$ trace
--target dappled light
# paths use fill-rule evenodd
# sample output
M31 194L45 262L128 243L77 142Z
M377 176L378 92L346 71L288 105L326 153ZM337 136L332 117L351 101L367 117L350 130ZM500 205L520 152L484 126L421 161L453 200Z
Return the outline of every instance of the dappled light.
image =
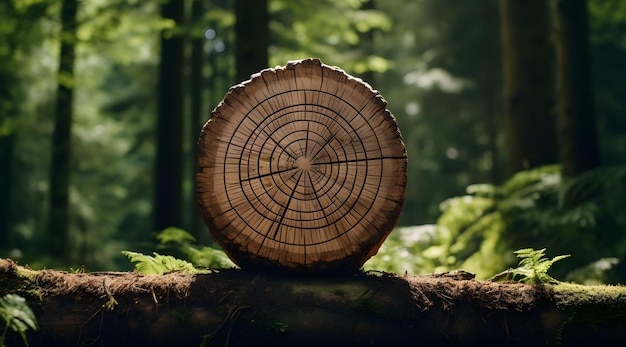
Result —
M626 47L626 0L344 0L1 0L0 5L0 346L232 346L239 345L314 346L621 345L626 338Z
M306 1L268 0L259 10L233 1L188 1L186 7L155 1L7 1L0 7L0 255L39 268L133 269L121 250L151 255L161 246L155 235L167 227L177 227L193 236L194 246L219 248L202 222L193 178L198 171L196 147L201 127L229 89L261 70L312 56L354 75L385 96L389 111L395 115L408 155L406 197L397 227L364 268L416 274L463 268L484 279L516 264L514 249L547 248L548 255L571 254L571 258L553 265L555 277L595 283L624 281L626 216L620 207L626 196L624 186L626 89L621 83L626 75L624 33L626 7L622 1L587 0L588 17L570 18L563 8L524 5L513 8L498 2L410 1ZM568 52L569 30L553 37L553 29L540 19L548 19L563 28L586 28L587 45ZM589 79L570 83L569 63L589 68ZM582 99L588 116L567 113ZM255 18L247 28L239 18ZM519 63L522 58L532 63L530 68ZM298 162L305 169L312 163ZM524 35L534 33L539 41Z

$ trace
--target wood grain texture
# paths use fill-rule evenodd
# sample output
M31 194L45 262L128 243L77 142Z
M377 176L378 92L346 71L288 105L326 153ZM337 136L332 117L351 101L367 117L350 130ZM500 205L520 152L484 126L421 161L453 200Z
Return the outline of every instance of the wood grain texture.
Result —
M244 268L289 269L300 271L346 272L359 269L368 258L374 255L395 224L405 198L407 157L405 148L394 117L386 108L387 104L381 95L361 80L351 77L338 68L325 65L315 58L290 62L286 67L263 70L244 83L233 87L213 112L211 118L203 127L198 144L200 171L197 176L198 199L204 218L214 238L237 264Z

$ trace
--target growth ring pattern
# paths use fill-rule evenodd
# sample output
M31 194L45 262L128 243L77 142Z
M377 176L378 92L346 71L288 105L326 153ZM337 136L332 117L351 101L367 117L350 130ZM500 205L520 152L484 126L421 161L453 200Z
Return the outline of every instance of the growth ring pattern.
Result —
M337 68L326 66L315 58L290 63L285 67L264 70L246 82L232 88L204 126L198 144L200 171L197 176L199 202L204 217L214 238L235 262L244 268L294 269L304 271L346 271L358 269L379 247L395 224L405 196L406 174L406 152L394 118L387 109L385 100L368 85Z

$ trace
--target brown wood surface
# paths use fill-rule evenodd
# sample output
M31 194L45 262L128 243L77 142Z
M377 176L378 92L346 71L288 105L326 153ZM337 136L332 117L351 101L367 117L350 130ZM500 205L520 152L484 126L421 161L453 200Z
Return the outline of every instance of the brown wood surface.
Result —
M255 74L249 81L231 88L202 130L198 145L200 171L197 177L199 201L203 215L215 239L238 265L248 268L292 269L310 271L349 271L359 269L365 261L375 253L395 224L405 197L407 156L394 116L386 108L387 104L381 95L361 80L351 77L338 68L326 66L316 59L306 59Z

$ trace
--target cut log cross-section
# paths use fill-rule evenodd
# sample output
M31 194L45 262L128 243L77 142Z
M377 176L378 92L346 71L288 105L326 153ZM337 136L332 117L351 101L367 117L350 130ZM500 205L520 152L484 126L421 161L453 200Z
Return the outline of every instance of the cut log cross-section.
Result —
M203 216L214 238L235 263L246 269L269 269L308 272L345 272L357 270L375 253L395 225L405 197L407 155L395 118L387 109L387 103L381 95L361 80L350 76L338 68L325 65L315 58L291 62L285 67L264 70L252 76L250 80L231 88L203 128L198 143L198 159L200 170L197 176L199 202Z

